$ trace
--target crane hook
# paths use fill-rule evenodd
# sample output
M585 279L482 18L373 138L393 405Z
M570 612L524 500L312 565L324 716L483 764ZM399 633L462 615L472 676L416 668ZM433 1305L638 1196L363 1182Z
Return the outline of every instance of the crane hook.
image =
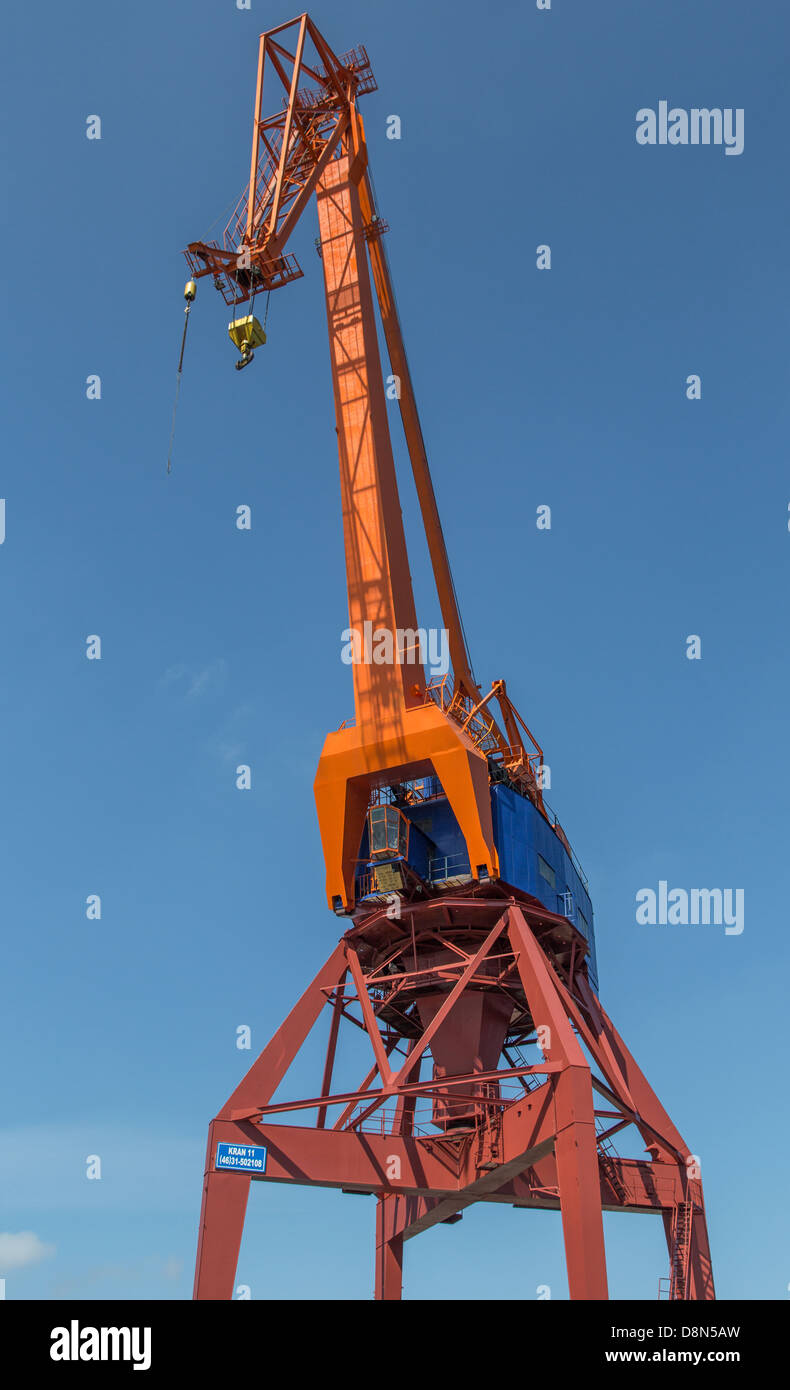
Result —
M235 364L236 370L241 370L249 364L255 358L249 340L245 340L241 346L241 357Z

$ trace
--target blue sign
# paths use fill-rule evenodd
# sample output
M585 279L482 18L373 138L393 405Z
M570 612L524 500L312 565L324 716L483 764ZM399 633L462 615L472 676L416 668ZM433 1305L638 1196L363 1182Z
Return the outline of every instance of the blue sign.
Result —
M225 1143L218 1143L215 1162L215 1169L231 1170L252 1173L265 1173L267 1152L266 1148L262 1146L254 1146Z

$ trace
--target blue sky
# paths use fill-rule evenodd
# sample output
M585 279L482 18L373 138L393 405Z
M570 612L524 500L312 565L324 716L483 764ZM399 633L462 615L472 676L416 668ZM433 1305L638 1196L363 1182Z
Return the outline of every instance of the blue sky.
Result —
M602 1000L702 1165L718 1294L749 1299L786 1298L790 1280L786 1212L775 1209L785 1185L786 1111L788 581L786 55L790 17L780 0L752 4L555 0L549 13L526 1L316 2L310 12L336 51L366 44L380 88L363 103L371 157L436 487L477 675L501 677L547 753L554 804L591 882ZM268 343L247 372L235 373L224 304L203 281L190 324L172 475L165 473L185 274L180 248L204 234L246 182L258 32L291 16L263 0L240 13L231 1L46 4L11 9L4 63L7 294L2 374L8 405L2 481L7 535L0 549L3 637L0 749L4 776L0 1232L34 1235L5 1281L7 1298L190 1296L206 1126L251 1059L235 1047L236 1027L248 1023L257 1054L336 942L337 924L327 911L311 782L324 735L353 710L349 670L338 658L346 614L334 423L314 207L292 242L306 276L271 297ZM327 1192L254 1186L238 1275L255 1297L369 1297L375 1202ZM482 1206L407 1245L404 1295L410 1298L567 1296L559 1215ZM659 101L745 109L745 149L638 146L634 113ZM746 930L636 926L635 893L659 883L744 889ZM611 1215L605 1225L612 1296L653 1299L667 1262L660 1221ZM393 416L414 579L423 622L436 617L403 446ZM293 1092L314 1093L314 1047L293 1074ZM252 765L252 791L234 788L236 763ZM535 247L551 244L552 271L537 272ZM102 1181L85 1179L86 1155L102 1156ZM102 636L102 661L85 660L87 635ZM233 526L240 503L254 510L249 534ZM88 115L101 115L102 141L84 138ZM535 529L538 505L552 506L552 531ZM687 635L702 636L702 660L686 660ZM685 399L688 374L701 375L702 400ZM101 921L85 919L90 893L102 895ZM402 116L402 140L385 138L390 113ZM85 399L90 373L101 375L101 401Z

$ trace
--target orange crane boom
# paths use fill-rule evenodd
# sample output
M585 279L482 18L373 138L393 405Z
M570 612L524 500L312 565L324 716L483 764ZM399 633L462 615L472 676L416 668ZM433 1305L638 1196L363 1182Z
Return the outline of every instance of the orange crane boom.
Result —
M354 633L389 634L395 659L354 661L355 722L328 735L316 778L316 800L327 869L327 897L337 912L353 905L353 880L365 815L377 785L436 774L445 789L467 845L474 876L496 877L498 867L489 806L489 757L497 759L543 811L538 772L543 753L513 709L500 680L483 696L471 669L382 237L386 227L376 211L358 99L376 86L364 48L336 57L306 13L260 37L249 182L226 226L222 243L192 242L185 253L195 280L209 274L233 308L302 275L297 259L287 251L288 240L313 193L317 202L338 438L350 629ZM374 295L378 304L392 371L399 383L399 404L450 654L453 680L426 682L395 471L375 321ZM262 115L267 75L284 91L283 109L272 117ZM505 727L504 734L490 708L497 699Z

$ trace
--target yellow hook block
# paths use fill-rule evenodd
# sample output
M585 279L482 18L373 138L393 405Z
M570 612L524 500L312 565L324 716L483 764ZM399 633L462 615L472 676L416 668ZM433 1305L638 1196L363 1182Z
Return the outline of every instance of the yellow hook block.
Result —
M258 319L253 314L239 319L234 319L228 326L228 330L231 340L240 352L249 351L266 343L266 335Z

